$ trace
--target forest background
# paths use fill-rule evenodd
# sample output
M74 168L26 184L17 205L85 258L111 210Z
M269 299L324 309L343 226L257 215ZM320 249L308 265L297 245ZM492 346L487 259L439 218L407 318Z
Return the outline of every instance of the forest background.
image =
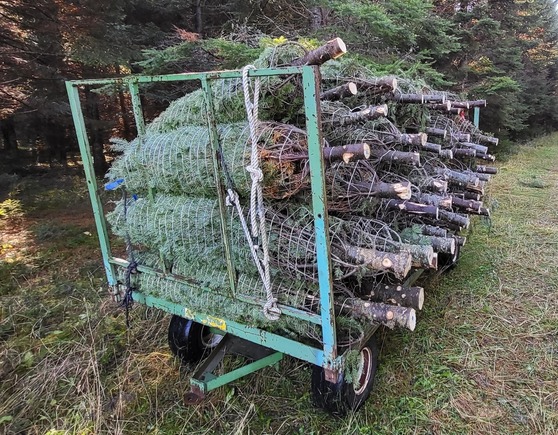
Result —
M63 81L80 78L113 77L137 73L153 74L239 68L256 58L263 45L284 40L302 40L310 44L339 36L361 62L378 75L392 74L408 78L420 78L436 89L453 91L473 100L476 96L488 99L488 108L482 111L481 128L516 143L558 128L558 100L556 79L558 74L558 21L555 0L479 0L463 1L433 0L347 1L223 0L116 0L109 2L86 0L0 0L0 170L23 175L33 170L74 162L78 149ZM86 90L83 101L98 174L103 174L107 168L106 150L111 136L130 139L136 134L127 94L122 93L103 95ZM149 120L187 90L168 86L148 89L143 96Z

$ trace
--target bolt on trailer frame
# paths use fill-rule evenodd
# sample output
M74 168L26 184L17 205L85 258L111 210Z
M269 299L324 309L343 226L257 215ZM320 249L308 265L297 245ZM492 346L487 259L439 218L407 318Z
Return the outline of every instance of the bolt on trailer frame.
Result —
M289 316L321 326L323 347L313 346L269 331L215 316L210 312L197 312L186 306L136 291L132 295L135 301L199 323L211 327L213 331L242 339L248 342L268 348L269 352L259 352L260 357L251 356L254 361L238 369L217 377L210 373L216 364L208 363L191 380L193 390L199 395L267 366L277 363L286 354L322 367L326 381L336 383L344 365L344 356L339 354L333 298L333 288L326 192L324 181L324 162L321 150L322 139L319 102L319 70L312 66L253 69L248 72L250 78L292 75L300 75L302 80L309 158L312 206L315 234L320 306L320 315L292 307L279 304L283 316ZM235 293L235 270L230 251L228 230L226 225L225 188L223 181L223 166L218 156L220 149L212 90L212 82L225 79L241 79L242 71L225 71L221 72L190 73L148 76L131 76L123 78L67 81L66 85L100 244L104 265L109 285L116 293L119 285L117 268L128 268L129 262L112 255L103 205L98 191L99 187L94 173L92 156L78 89L87 86L101 86L110 85L127 86L130 95L139 140L146 132L141 102L139 85L160 82L200 81L206 105L207 125L212 149L213 169L215 176L221 224L221 232L232 297L246 302L263 306L264 300L255 300ZM191 286L178 276L139 264L137 268L138 273L153 275L168 280ZM368 326L365 334L354 346L361 346L379 327L373 323ZM218 346L215 351L222 353L223 349Z

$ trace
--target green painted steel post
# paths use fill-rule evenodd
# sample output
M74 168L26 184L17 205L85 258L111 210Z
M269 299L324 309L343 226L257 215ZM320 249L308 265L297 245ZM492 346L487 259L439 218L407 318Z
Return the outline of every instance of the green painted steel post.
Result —
M280 352L276 352L272 354L250 363L224 374L217 376L205 381L193 378L191 380L191 384L196 386L205 393L227 384L266 367L273 365L280 361L284 355Z
M229 320L217 318L208 314L195 311L176 303L138 292L133 292L133 301L193 320L197 322L220 330L254 343L259 344L274 350L317 365L323 365L325 358L323 350L311 346L289 338L255 327L241 324L237 322Z
M474 107L474 122L475 127L479 128L480 118L480 108L478 107Z
M145 125L141 103L141 98L140 98L138 82L135 80L131 80L128 84L129 89L131 97L131 101L138 135L140 141L145 134Z
M70 82L66 82L66 87L80 151L82 158L84 171L86 176L87 185L95 220L104 265L109 285L113 286L117 284L117 280L114 265L109 261L112 257L106 223L103 211L102 203L99 196L97 181L95 175L92 157L83 114L79 96L79 91L78 86Z
M337 342L333 295L332 273L331 269L330 256L329 232L324 175L324 166L322 148L321 116L317 101L319 94L319 71L317 67L305 66L302 73L306 119L312 198L312 204L314 220L316 241L316 252L318 268L318 278L320 293L320 306L322 321L322 332L325 366L332 366L334 361L337 357Z
M211 85L206 77L202 77L201 82L206 104L207 124L209 132L211 145L213 150L212 156L216 189L217 190L220 215L221 232L223 240L224 251L230 285L230 291L232 298L236 293L236 273L232 257L230 245L230 241L227 228L228 219L228 215L225 204L225 190L221 175L224 170L220 157L221 152L219 142L219 137L216 124L214 103Z

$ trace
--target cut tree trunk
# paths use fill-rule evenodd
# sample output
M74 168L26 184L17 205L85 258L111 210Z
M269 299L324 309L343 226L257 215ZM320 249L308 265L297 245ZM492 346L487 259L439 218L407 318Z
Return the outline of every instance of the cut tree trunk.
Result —
M346 163L357 160L361 160L370 158L371 152L369 145L365 143L359 143L357 144L349 144L341 146L329 147L324 147L323 152L324 160L331 163L334 162L342 161Z
M449 212L445 210L440 210L440 220L446 221L455 225L463 229L467 229L470 225L470 221L468 217L460 214L456 213Z
M433 136L440 137L444 139L446 138L447 134L447 130L445 129L436 128L432 127L428 127L427 129L426 127L426 133Z
M455 148L452 150L454 157L475 157L477 153L474 149L464 148Z
M425 186L425 187L431 191L437 192L440 193L446 193L448 189L448 185L447 181L439 179L433 178L431 178L426 181Z
M372 148L370 152L371 157L376 159L380 162L399 162L403 163L417 167L420 167L420 154L416 152L405 152L392 150Z
M344 84L328 90L321 93L320 98L322 100L332 101L336 101L348 97L353 96L357 94L357 85L353 82L349 82Z
M401 252L407 251L411 253L412 259L412 267L422 269L437 269L437 255L434 251L434 249L432 246L411 244L402 243L398 246L400 246Z
M470 142L471 140L471 135L468 133L464 133L458 132L452 134L452 140L454 140L460 142Z
M416 328L416 311L412 308L383 304L384 303L371 302L356 298L352 298L343 301L343 305L353 316L362 317L372 321L380 323L390 328L397 326L406 328L412 331Z
M380 182L371 183L365 182L352 182L349 188L352 193L362 194L384 198L390 198L407 200L411 198L412 191L410 182L406 181L398 183L385 183L380 181Z
M453 151L450 149L442 149L439 153L440 158L443 159L447 160L451 160L454 158Z
M412 266L412 257L409 252L393 253L385 252L373 249L362 248L353 246L345 247L344 257L362 265L366 268L376 272L391 272L399 279L405 278L408 274Z
M424 303L424 289L421 287L405 287L398 285L388 285L380 284L365 280L362 284L359 292L374 302L379 302L421 310Z
M438 195L433 195L425 193L421 193L413 197L413 201L423 204L432 205L441 208L448 209L452 209L452 198L448 196L443 197Z
M401 239L405 242L410 243L416 245L427 245L433 248L434 252L441 253L454 254L456 247L456 243L454 239L450 237L442 237L428 236L420 234L409 232L401 232Z
M389 209L403 211L411 214L424 215L432 217L435 219L438 219L438 208L434 206L422 204L406 201L392 199L384 202L385 206Z
M351 125L360 122L374 120L383 117L387 116L388 112L388 106L384 104L377 106L370 106L364 109L358 111L352 112L349 114L337 117L332 117L330 122L334 125L339 126Z
M396 142L405 145L413 145L423 147L427 142L428 138L427 134L423 133L419 133L417 134L402 134L396 137Z
M446 103L440 104L434 104L428 105L428 108L439 111L445 111L447 112L451 110L451 102L449 101L444 102Z
M472 101L468 101L469 106L470 108L479 107L486 107L487 105L487 104L486 100L474 100Z
M476 168L476 172L479 173L490 174L494 175L498 173L498 168L494 167L487 166L481 165L477 165Z
M465 147L467 148L474 149L478 153L483 154L487 154L488 152L488 147L479 144L468 142L461 142L460 145Z
M448 234L446 229L435 226L427 225L422 225L421 227L420 225L420 230L423 235L438 237L446 238Z
M342 39L337 37L318 48L309 52L303 56L291 62L291 66L316 65L321 65L331 59L335 59L341 56L347 52L346 46Z
M478 212L482 206L482 202L474 200L461 199L461 198L454 196L452 196L453 205L456 207L460 209L467 210L473 210L476 212Z
M470 185L475 186L479 186L480 180L473 173L469 173L439 168L437 174L442 176L452 184L460 186L468 186Z
M489 145L493 145L497 146L499 142L499 139L495 137L480 134L476 136L476 137L479 142L485 143Z
M464 109L469 109L470 107L470 106L469 102L465 101L466 102L451 101L451 107L459 108Z
M490 162L494 162L496 159L494 155L488 154L480 154L478 152L476 157L482 160Z
M436 144L427 142L423 145L422 145L421 149L425 151L433 152L438 154L442 151L442 147L440 144Z

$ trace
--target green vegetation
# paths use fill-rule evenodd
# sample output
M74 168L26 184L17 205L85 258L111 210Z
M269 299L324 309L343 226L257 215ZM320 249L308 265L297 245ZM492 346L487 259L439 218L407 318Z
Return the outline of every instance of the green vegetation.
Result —
M556 339L558 327L558 256L558 217L555 206L558 195L558 134L525 145L518 154L504 163L490 185L493 219L475 221L457 268L426 283L426 302L415 331L380 331L381 363L373 394L361 411L340 421L313 407L310 397L310 366L288 357L280 364L215 391L198 407L184 407L182 401L192 370L177 363L166 344L167 315L136 305L131 314L131 328L126 330L124 314L108 297L91 212L86 200L83 181L60 175L47 184L42 180L15 183L9 199L0 203L0 296L0 433L47 433L212 434L216 433L323 434L493 433L508 434L556 433L558 429L558 349ZM240 360L231 356L224 363L229 367L239 366Z

